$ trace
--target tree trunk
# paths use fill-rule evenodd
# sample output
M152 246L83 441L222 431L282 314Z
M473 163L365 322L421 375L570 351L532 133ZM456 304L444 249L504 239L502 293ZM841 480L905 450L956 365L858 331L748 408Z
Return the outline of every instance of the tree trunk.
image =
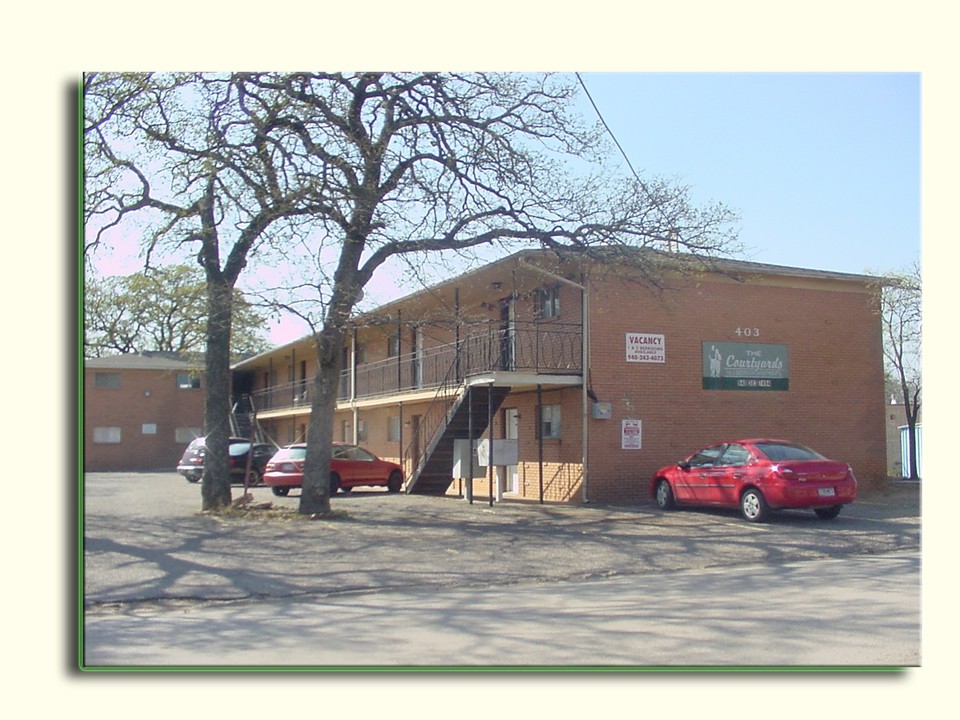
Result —
M228 455L230 428L229 419L231 411L230 344L233 292L227 282L222 281L208 284L208 315L205 363L205 420L206 450L201 490L203 510L216 510L228 505L232 502Z
M330 512L330 465L335 413L340 379L340 361L345 332L342 328L326 327L317 335L318 355L318 365L313 387L310 422L307 433L307 448L299 507L299 512L305 514L326 514Z

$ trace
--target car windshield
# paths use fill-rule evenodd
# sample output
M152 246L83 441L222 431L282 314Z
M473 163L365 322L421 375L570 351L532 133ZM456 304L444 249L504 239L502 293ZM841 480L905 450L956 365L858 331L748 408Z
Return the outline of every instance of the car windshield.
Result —
M826 459L822 455L806 447L799 445L783 443L757 443L756 446L768 459L775 462L779 461L800 460L817 460Z
M229 454L232 456L239 456L245 454L249 451L250 447L250 443L235 443L230 445L229 450Z

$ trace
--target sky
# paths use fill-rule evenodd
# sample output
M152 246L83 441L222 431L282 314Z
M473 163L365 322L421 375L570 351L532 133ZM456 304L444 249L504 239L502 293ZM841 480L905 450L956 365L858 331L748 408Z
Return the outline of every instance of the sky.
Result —
M601 118L623 151L625 173L631 165L641 177L660 176L689 187L691 198L698 204L720 202L738 212L745 259L765 263L841 272L883 274L920 262L920 163L921 81L918 73L582 73L581 78L594 103L584 94L579 107L586 120ZM417 289L409 286L396 287L397 275L388 266L380 270L368 288L367 299L380 304ZM279 344L307 335L306 325L292 319L271 327L271 340Z
M603 121L615 143L615 157L625 173L635 170L641 177L664 177L687 187L694 204L722 203L739 214L739 237L745 251L742 260L831 271L878 274L903 269L920 260L920 171L921 85L919 73L622 73L580 73L585 90L579 102L579 112L589 122ZM397 263L380 268L367 289L365 308L414 292L418 287L403 282ZM120 244L110 258L102 257L99 268L105 275L135 272L139 266L136 250ZM309 333L302 320L290 317L270 324L268 339L275 345L293 341Z

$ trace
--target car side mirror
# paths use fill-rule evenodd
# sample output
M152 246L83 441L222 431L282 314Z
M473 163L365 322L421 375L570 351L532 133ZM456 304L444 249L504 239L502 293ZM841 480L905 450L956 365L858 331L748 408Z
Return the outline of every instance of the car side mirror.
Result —
M691 466L689 462L685 460L678 462L678 467L683 470L685 471L689 470Z

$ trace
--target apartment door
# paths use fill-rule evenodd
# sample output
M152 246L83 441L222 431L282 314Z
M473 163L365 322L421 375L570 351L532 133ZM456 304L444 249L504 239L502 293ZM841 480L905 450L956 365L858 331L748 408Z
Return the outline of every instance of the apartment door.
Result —
M423 440L420 436L421 415L413 415L411 418L411 434L410 451L411 471L415 471L419 464L422 451Z
M413 361L414 387L419 388L423 387L424 374L423 369L423 360L424 344L423 331L419 326L414 328L413 355Z
M507 370L514 370L516 366L516 344L515 337L516 327L515 304L513 296L500 302L500 369Z
M517 408L509 408L504 411L505 429L505 438L519 441L519 414ZM502 491L505 493L515 493L519 492L518 474L518 466L514 465L505 467L505 475L503 479Z

